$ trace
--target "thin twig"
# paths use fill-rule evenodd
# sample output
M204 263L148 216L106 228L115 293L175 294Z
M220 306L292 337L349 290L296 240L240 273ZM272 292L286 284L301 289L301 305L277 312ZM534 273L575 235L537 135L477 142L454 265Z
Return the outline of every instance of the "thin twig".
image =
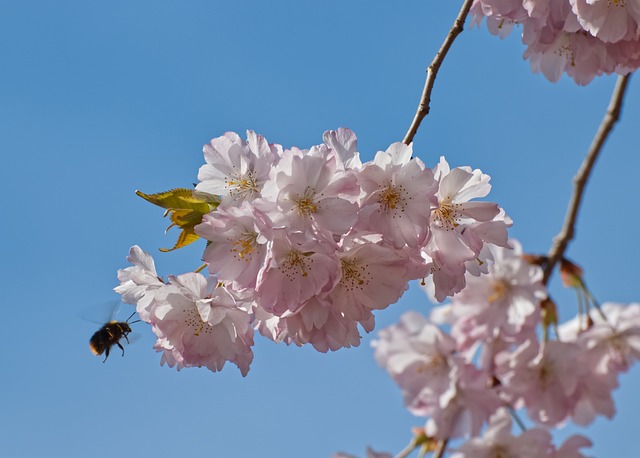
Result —
M568 244L574 236L575 225L583 194L593 166L611 130L619 118L622 104L630 75L618 77L607 111L585 158L573 180L574 188L563 226L559 234L555 237L548 255L548 262L544 271L543 283L547 284L557 262L563 257Z
M438 71L447 53L457 36L462 32L465 21L474 0L465 0L459 13L452 27L436 55L427 70L427 76L421 99L419 103L418 108L410 127L403 141L407 145L411 143L422 121L430 111L430 106L431 94Z

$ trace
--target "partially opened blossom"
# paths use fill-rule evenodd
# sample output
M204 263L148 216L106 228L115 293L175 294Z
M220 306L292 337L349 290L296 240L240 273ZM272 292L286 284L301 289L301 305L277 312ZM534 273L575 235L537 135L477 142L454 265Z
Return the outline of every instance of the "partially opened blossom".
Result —
M362 165L357 147L357 139L354 132L347 128L338 128L340 129L326 131L323 135L323 139L326 146L328 146L339 159L338 164L338 169L360 169Z
M121 295L123 302L136 305L136 310L140 317L143 321L150 322L150 316L154 302L155 295L158 290L166 286L165 282L158 276L153 258L146 252L142 250L139 246L135 245L130 250L129 254L126 258L133 266L118 270L118 278L120 281L120 285L114 288L114 291Z
M263 185L268 178L272 165L276 163L282 151L281 145L269 145L264 137L252 131L247 131L247 141L243 140L235 132L227 132L223 136L212 139L210 143L203 147L206 163L200 169L198 176L199 182L196 187L197 190L221 196L223 203L251 200L259 196Z

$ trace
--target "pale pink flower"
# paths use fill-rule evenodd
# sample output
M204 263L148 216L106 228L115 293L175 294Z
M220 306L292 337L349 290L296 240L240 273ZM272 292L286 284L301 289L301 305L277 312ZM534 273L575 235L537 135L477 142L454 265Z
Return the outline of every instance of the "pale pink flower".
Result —
M256 318L254 324L257 330L264 336L278 343L282 342L299 346L310 344L318 351L325 353L330 350L335 351L341 348L346 348L359 346L361 339L358 329L358 322L348 319L334 310L329 302L314 296L295 312L286 312L279 316L274 315L259 307L255 311Z
M239 207L232 207L220 206L215 211L203 216L202 223L195 227L196 233L201 237L211 242L206 248L203 255L203 260L208 263L209 272L218 276L221 281L234 282L235 288L254 288L260 270L263 266L267 251L267 243L271 237L271 222L267 216L245 200Z
M607 318L606 323L597 312L590 313L594 324L587 329L580 331L585 322L579 316L559 326L559 332L562 339L575 341L585 349L587 359L595 372L603 374L624 372L635 362L640 359L640 303L626 305L614 303L605 303L600 307Z
M221 370L227 361L237 365L243 375L247 375L252 358L253 330L250 316L246 309L238 306L234 297L223 287L219 286L216 277L207 278L197 273L189 273L170 278L170 286L163 290L163 300L158 302L151 320L154 331L157 335L156 350L165 352L162 362L180 368L185 367L204 366L215 372Z
M632 0L569 0L573 11L582 27L592 35L607 43L617 42L621 40L629 40L638 39L639 35L640 11L640 2Z
M355 202L360 192L356 179L352 172L338 170L338 157L334 154L328 154L324 157L312 154L306 154L299 150L287 150L283 154L277 166L272 169L269 181L265 183L262 193L265 203L262 209L268 212L276 227L286 227L291 230L310 231L331 235L342 235L348 232L355 222L358 206ZM273 208L266 203L276 204Z
M581 379L587 375L588 371L581 357L581 349L577 344L554 341L550 341L539 347L536 342L529 340L523 344L513 353L504 352L497 355L496 360L498 377L501 381L502 392L512 404L523 403L530 418L542 424L556 425L572 414L578 400L576 397Z
M371 320L371 310L382 310L398 300L407 288L412 265L407 256L401 252L373 243L354 243L352 245L344 247L344 251L336 253L340 261L341 273L339 281L327 297L331 302L333 307L348 319L358 321L368 333L373 329L373 320Z
M450 438L477 436L484 424L490 417L502 404L495 391L487 386L488 375L485 371L481 371L469 364L465 365L455 364L451 374L451 383L448 389L440 396L438 406L430 413L430 417L425 426L425 433L429 436L440 440Z
M450 458L541 458L551 456L551 435L545 430L538 428L529 429L518 436L514 436L511 431L512 423L510 416L506 409L501 408L491 417L487 428L481 437L473 438L463 444L452 454Z
M358 181L365 195L361 204L356 229L381 233L385 241L398 249L406 245L413 247L424 246L429 235L429 222L431 207L437 185L433 178L433 173L417 158L412 158L412 146L394 142L385 152L378 152L372 162L366 164L358 175Z
M240 202L244 200L253 200L259 196L263 185L268 178L272 165L277 162L283 148L279 145L269 145L263 136L259 135L252 131L247 131L247 141L243 140L235 132L227 132L223 136L212 139L210 143L203 147L206 163L200 168L198 176L200 183L196 186L196 190L222 196L222 203L235 202Z
M343 170L346 169L360 169L362 165L357 148L357 139L354 132L347 128L339 128L336 130L331 130L327 131L323 134L323 138L325 145L332 149L339 159L338 163L338 167Z
M275 229L273 233L273 239L269 242L266 257L263 266L258 274L256 286L256 302L269 312L279 316L287 311L294 312L314 296L326 294L333 289L340 276L340 262L332 245L308 238L308 235L300 232L289 233L284 229Z
M142 320L146 322L150 321L155 295L158 290L166 286L165 282L158 276L153 259L148 253L142 250L139 246L135 245L130 250L129 254L126 259L134 266L118 270L117 276L120 281L120 285L114 288L114 291L121 295L123 302L136 305L136 310Z
M521 342L529 336L539 321L539 302L546 297L546 290L542 283L542 271L540 267L532 265L522 258L522 249L518 241L512 240L513 250L495 246L491 247L493 261L487 262L489 273L478 277L466 274L466 287L452 298L452 306L455 314L465 320L464 332L459 320L454 327L453 334L464 349L480 340L506 339L517 343Z
M410 412L419 416L429 415L439 404L439 398L449 387L452 382L452 373L455 363L465 364L455 353L455 341L438 327L416 312L408 312L402 315L398 323L379 331L377 340L372 342L375 352L376 362L386 370L402 391L405 404Z

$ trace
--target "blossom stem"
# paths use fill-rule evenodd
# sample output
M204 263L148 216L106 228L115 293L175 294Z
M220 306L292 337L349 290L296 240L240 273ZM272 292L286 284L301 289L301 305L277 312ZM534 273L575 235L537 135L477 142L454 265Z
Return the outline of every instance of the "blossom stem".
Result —
M523 433L527 430L527 429L522 420L518 415L514 408L510 405L508 405L507 408L509 411L511 416L514 420Z
M411 143L422 121L430 111L430 106L431 94L438 71L446 55L457 36L463 31L463 26L472 4L474 0L465 0L453 25L436 55L427 70L427 75L424 88L422 94L416 113L409 129L403 141L407 145Z
M438 447L436 449L434 453L433 458L442 458L444 455L445 450L448 442L448 438L442 440L438 443Z
M198 273L200 272L208 266L208 265L209 264L205 263L202 265L193 272Z
M620 116L622 104L630 75L618 77L607 111L593 140L589 150L585 158L573 180L574 188L562 229L554 239L548 255L548 262L544 271L543 281L545 285L549 282L554 267L563 256L569 243L573 238L578 212L592 168L607 138Z
M405 458L411 454L415 449L418 446L412 438L412 441L402 450L394 457L397 458Z

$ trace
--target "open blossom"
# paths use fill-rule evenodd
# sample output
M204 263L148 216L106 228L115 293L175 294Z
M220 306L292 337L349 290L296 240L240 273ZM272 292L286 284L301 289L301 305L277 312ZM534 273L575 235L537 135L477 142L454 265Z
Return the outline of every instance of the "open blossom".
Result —
M428 436L441 440L451 438L475 436L479 434L484 423L488 421L490 417L502 404L495 391L487 386L488 374L484 371L479 370L469 363L465 365L454 365L451 377L452 381L446 392L440 396L438 405L430 414L425 426L425 431Z
M605 322L598 313L592 313L593 324L586 329L581 329L582 320L579 316L559 326L559 333L563 340L575 341L585 349L588 361L597 373L603 374L627 371L632 364L640 359L640 303L626 305L613 303L605 303L600 307L607 318Z
M284 229L277 229L273 231L274 237L269 243L265 261L258 275L256 286L256 299L259 305L269 312L280 316L287 311L294 312L310 299L315 296L325 294L332 290L339 278L339 260L332 245L311 239L308 235L300 232L289 233Z
M334 308L348 318L360 322L367 332L373 330L372 310L381 310L396 302L408 287L408 281L417 277L411 277L411 262L405 254L375 243L365 242L354 242L351 246L345 247L344 251L336 253L340 262L340 279L326 298L332 302Z
M264 263L267 252L267 243L271 236L271 220L247 201L238 206L221 206L215 211L203 216L202 223L195 227L196 233L210 242L203 255L203 259L208 265L209 272L218 276L221 281L233 282L237 288L254 288L258 274Z
M355 222L358 206L355 202L360 192L355 176L351 172L339 170L337 157L328 147L318 147L308 153L298 150L288 150L284 152L277 166L272 169L269 180L263 188L263 200L261 209L267 212L274 222L275 227L287 227L291 230L310 231L331 235L342 235L348 232Z
M547 342L542 346L538 346L537 342L530 340L523 344L512 354L506 352L498 355L496 359L498 363L498 376L502 383L502 393L514 404L522 402L526 408L530 418L542 424L556 425L572 414L579 399L575 398L582 378L587 377L588 371L581 357L581 351L577 344L554 341Z
M444 300L443 296L452 295L462 289L465 283L463 278L467 262L477 260L486 244L490 243L499 246L508 247L507 227L511 226L511 221L496 203L472 201L472 199L486 196L490 192L489 176L478 170L472 170L467 167L450 168L443 156L434 170L434 176L438 183L438 189L435 196L437 203L432 211L430 222L431 239L424 249L423 254L434 277L434 282L441 277L448 288L436 284L435 292L437 300ZM443 272L436 277L438 270Z
M254 324L255 328L264 336L278 343L282 342L299 346L310 344L318 351L325 353L330 350L335 351L341 348L346 348L358 346L361 338L358 328L358 322L347 318L333 308L331 303L318 297L313 297L294 312L287 311L279 316L274 315L259 307L255 311L256 318Z
M491 418L488 426L481 437L473 438L466 442L456 449L450 458L536 458L549 457L551 449L551 436L546 430L535 428L523 432L519 437L512 434L512 422L509 414L506 409L500 408Z
M243 375L247 375L252 358L253 330L249 313L237 304L235 299L224 287L218 286L215 277L206 278L200 274L188 273L175 277L170 277L170 285L164 292L164 300L157 305L151 320L154 332L158 335L157 350L172 354L163 360L171 365L176 364L178 368L185 367L204 366L215 372L221 370L227 361L237 365Z
M427 416L438 406L440 396L448 390L452 381L451 374L456 363L465 363L455 354L456 348L455 341L437 326L431 323L423 316L415 311L403 314L398 323L379 331L377 340L372 342L378 364L384 368L399 386L403 393L405 405L415 415Z
M542 269L538 266L532 265L522 258L522 248L517 241L511 239L512 249L489 245L493 260L488 262L488 274L479 276L466 275L466 287L452 299L452 310L460 319L454 326L453 334L464 349L480 340L506 339L515 342L522 342L535 331L535 327L539 322L539 302L546 297L546 291L542 283ZM460 327L463 319L465 323L465 331Z
M227 132L223 136L212 139L210 144L204 146L203 150L207 164L201 167L198 176L200 183L196 186L196 190L222 196L222 202L240 202L244 200L252 200L259 196L264 183L268 178L272 165L276 163L282 150L281 145L269 145L263 137L252 131L247 131L247 141L243 140L234 132Z
M640 5L637 1L599 0L476 0L471 11L474 16L474 22L479 24L483 17L487 17L487 25L491 33L504 37L516 23L522 25L522 41L527 47L523 57L530 60L531 67L534 72L542 72L546 78L553 82L557 81L565 72L580 85L588 84L596 75L615 73L626 74L640 67Z
M378 152L372 162L367 164L358 175L358 181L365 195L359 213L356 228L381 233L385 241L400 249L405 245L412 247L420 247L425 244L429 235L429 219L436 186L432 172L417 158L412 158L412 146L394 142L385 152Z

